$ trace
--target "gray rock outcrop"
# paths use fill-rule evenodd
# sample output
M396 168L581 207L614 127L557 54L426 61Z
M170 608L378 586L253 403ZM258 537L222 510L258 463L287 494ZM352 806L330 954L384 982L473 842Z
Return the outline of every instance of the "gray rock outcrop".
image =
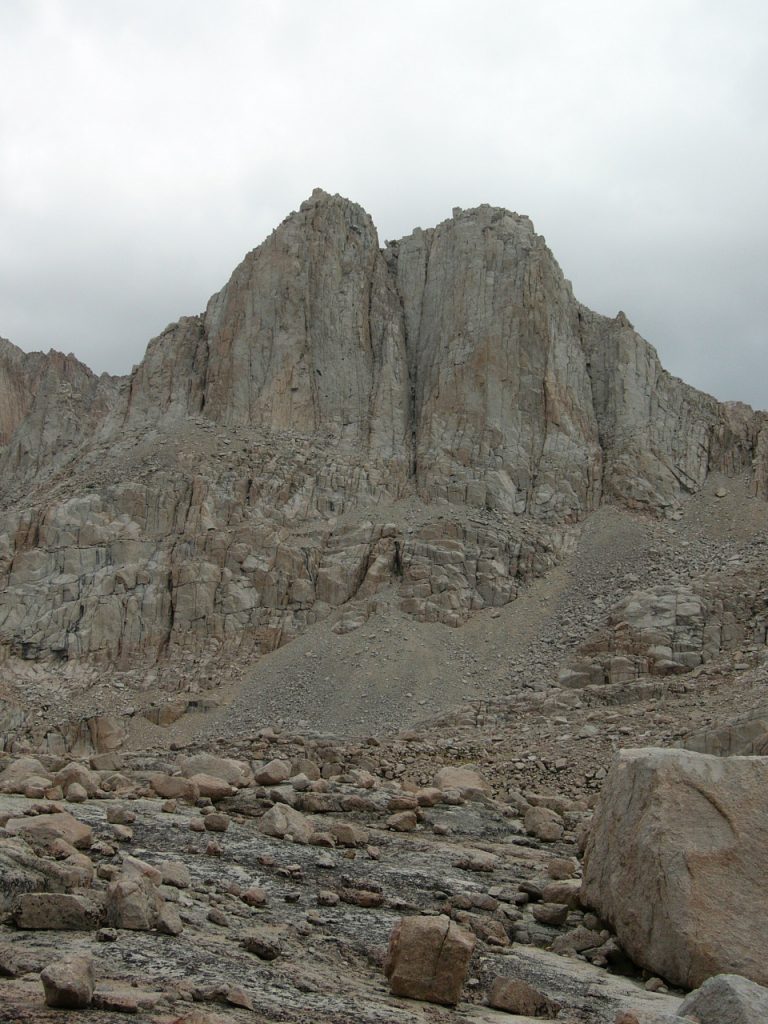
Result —
M723 652L735 650L745 643L765 644L768 619L761 567L752 565L747 568L740 566L672 586L660 585L644 590L632 590L609 612L606 628L588 638L559 671L560 686L579 688L592 685L625 684L644 676L663 677L688 673L711 661ZM752 750L728 749L725 753L748 753Z

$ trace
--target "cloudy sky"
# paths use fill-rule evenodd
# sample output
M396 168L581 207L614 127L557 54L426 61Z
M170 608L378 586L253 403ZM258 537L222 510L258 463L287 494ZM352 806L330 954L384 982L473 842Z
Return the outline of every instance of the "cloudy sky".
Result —
M148 339L180 315L199 312L241 259L318 185L361 202L372 214L383 240L434 224L458 207L488 202L528 214L549 243L581 301L608 315L623 309L673 373L718 396L768 408L768 4L759 0L427 0L1 0L0 16L0 334L25 349L70 350L96 370L124 373L141 358Z

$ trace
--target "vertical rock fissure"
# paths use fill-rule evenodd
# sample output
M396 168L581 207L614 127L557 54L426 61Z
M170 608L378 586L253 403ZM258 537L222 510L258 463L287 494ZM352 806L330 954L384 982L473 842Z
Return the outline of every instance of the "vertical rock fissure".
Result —
M595 506L599 506L602 502L605 491L605 480L607 469L607 448L603 425L603 417L598 412L595 390L596 384L593 373L591 357L586 344L584 329L584 318L581 308L577 308L577 337L584 356L584 363L589 384L589 393L591 404L590 411L597 428L597 439L601 454L600 459L599 489L596 497Z

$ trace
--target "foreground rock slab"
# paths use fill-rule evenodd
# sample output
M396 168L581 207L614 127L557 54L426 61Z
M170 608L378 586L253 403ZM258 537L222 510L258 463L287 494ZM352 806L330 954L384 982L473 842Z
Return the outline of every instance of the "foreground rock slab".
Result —
M419 916L401 919L391 934L385 970L393 994L454 1007L460 1000L469 962L475 946L475 937L462 929L444 915L434 917Z
M768 759L753 757L719 758L681 750L646 749L622 750L606 780L585 854L582 902L596 909L614 929L623 947L636 963L682 987L695 988L715 973L738 973L761 984L768 983L768 920L764 912L765 879L768 875Z

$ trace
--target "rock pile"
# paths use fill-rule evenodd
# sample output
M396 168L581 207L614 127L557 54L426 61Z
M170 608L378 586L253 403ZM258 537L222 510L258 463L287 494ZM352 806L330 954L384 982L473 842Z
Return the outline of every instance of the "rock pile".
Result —
M576 830L589 816L566 798L554 799L562 820L560 839L543 841L528 832L517 806L497 793L478 767L433 759L429 784L421 786L388 778L386 748L264 730L212 755L199 748L164 756L139 752L123 755L119 768L56 763L55 758L7 758L3 776L18 792L0 795L0 857L7 900L0 932L0 961L9 977L2 990L10 1011L29 1021L44 968L48 1001L71 998L110 1014L150 1009L182 1016L201 1003L225 1018L246 1008L297 1023L309 1018L413 1021L407 1000L473 1004L480 1021L486 1006L527 1007L525 1013L554 1015L558 1005L586 1014L596 983L606 984L605 1023L637 997L657 1006L677 1005L671 997L639 990L605 972L621 951L604 922L580 909ZM76 773L92 784L84 800L68 805L21 795L27 778L44 778L50 788ZM155 792L157 777L187 781L204 774L228 787L203 798L194 788L170 797ZM92 985L69 985L68 976L92 977L79 960L60 966L60 935L66 934L68 954L93 962ZM227 821L226 831L210 832L205 826L214 817ZM402 830L396 816L409 815L410 828Z

